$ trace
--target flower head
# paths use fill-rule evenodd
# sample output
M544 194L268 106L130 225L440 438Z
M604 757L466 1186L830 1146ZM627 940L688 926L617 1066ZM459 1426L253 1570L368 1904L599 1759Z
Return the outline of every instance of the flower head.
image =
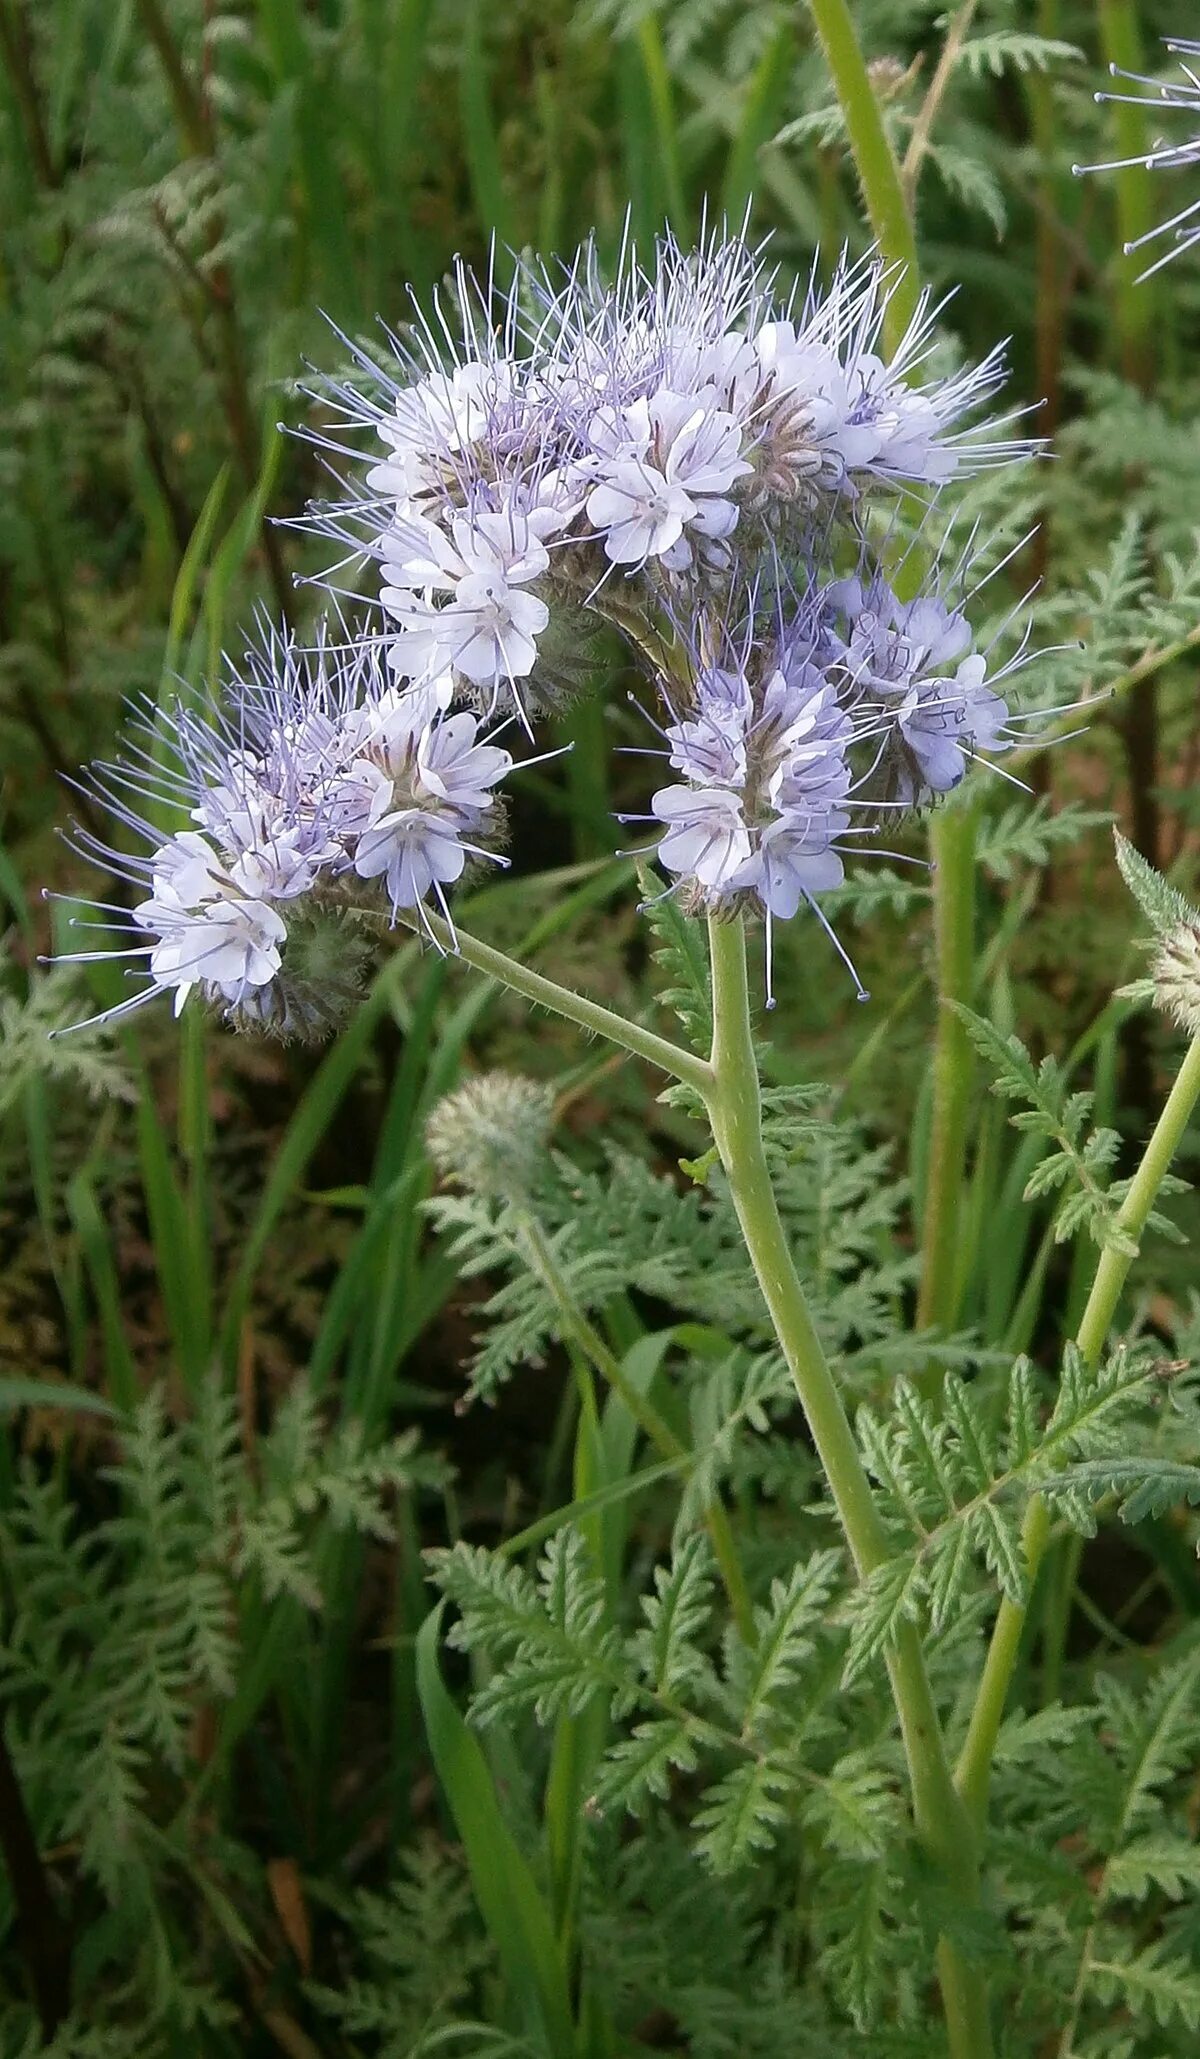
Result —
M829 284L783 295L761 248L720 231L688 253L666 236L644 266L628 236L611 282L589 243L556 281L545 268L523 262L505 295L457 267L452 303L415 322L387 370L354 353L367 383L330 388L346 429L366 430L386 451L350 487L344 503L312 514L312 524L378 561L383 571L379 601L393 665L409 678L448 677L454 693L492 708L503 701L529 720L553 683L555 615L589 608L613 621L637 646L639 628L670 608L728 597L736 551L747 564L767 546L789 563L824 554L823 577L833 568L832 533L864 539L871 496L927 488L1026 451L980 419L1004 379L1003 350L946 377L930 366L940 307L923 294L899 346L889 354L883 332L897 277L877 259L839 263Z
M780 585L765 610L755 588L744 595L740 626L724 634L717 663L696 660L681 708L673 703L680 690L674 682L663 688L673 718L663 732L671 765L683 778L653 793L651 818L665 827L658 849L659 862L686 888L692 901L712 911L750 901L771 917L790 918L813 893L841 882L842 862L835 841L849 826L852 779L848 753L856 733L853 719L810 654L818 637L819 599Z
M77 830L78 847L135 890L130 908L94 903L101 927L126 933L126 954L145 966L146 982L114 1015L171 991L177 1014L194 992L239 1023L299 1033L330 1027L361 987L362 953L352 927L364 904L361 882L381 881L379 913L424 920L424 903L431 898L451 922L445 893L474 857L492 857L502 820L495 789L513 765L509 752L483 739L477 716L445 713L442 678L405 690L393 684L377 643L339 648L324 631L308 652L267 629L232 679L228 696L197 707L139 710L127 756L92 771L91 788L142 848L129 851ZM323 937L331 929L342 931L344 979Z
M523 510L514 504L506 508L473 508L450 515L448 530L419 515L397 522L380 541L385 580L380 598L400 627L389 648L394 667L419 681L450 673L482 691L493 708L505 683L519 701L517 682L529 676L537 659L537 639L550 618L546 602L528 588L550 567L546 541L561 524L553 509Z
M688 907L717 914L740 907L759 910L770 928L808 906L820 916L819 897L842 883L850 839L873 835L891 814L932 802L958 785L972 759L1009 748L1011 714L1001 689L1026 660L1025 639L1005 663L992 662L993 643L977 651L965 610L972 560L969 550L943 583L903 601L865 551L859 574L825 583L786 573L776 560L768 572L741 576L729 616L706 613L676 622L676 645L688 659L658 681L668 717L660 733L674 779L652 793L649 818L660 830L657 858Z
M436 1103L426 1126L426 1140L431 1160L444 1179L482 1197L519 1203L527 1199L546 1161L554 1114L554 1091L547 1084L497 1070L472 1079Z
M963 778L969 759L981 752L1007 749L1008 705L989 682L987 657L972 650L972 631L962 608L937 593L902 602L880 574L865 582L859 577L838 583L830 591L832 617L825 653L843 701L856 706L861 716L871 709L882 746L878 757L889 797L913 805L951 791Z

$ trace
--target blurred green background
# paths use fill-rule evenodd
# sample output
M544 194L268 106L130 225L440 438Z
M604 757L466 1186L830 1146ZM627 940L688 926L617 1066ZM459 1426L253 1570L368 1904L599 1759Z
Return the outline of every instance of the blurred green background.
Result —
M683 1120L659 1109L646 1133L647 1082L405 944L337 1045L314 1054L241 1041L154 1010L115 1036L45 1037L120 989L42 964L59 922L40 889L97 888L57 833L80 806L63 780L114 741L125 699L212 676L259 604L309 625L321 548L286 525L323 483L312 445L280 430L320 421L299 384L346 355L331 325L366 344L431 296L454 254L567 253L593 228L611 256L628 210L640 240L745 211L787 274L865 243L852 166L805 6L765 0L0 0L0 1256L0 1400L10 1432L0 1463L0 1598L8 1618L0 1681L34 1835L68 1925L83 2019L62 2052L416 2052L416 2030L344 2021L314 1991L361 1973L435 2027L459 2005L487 2017L489 1963L444 1844L416 1707L412 1638L427 1608L418 1548L462 1530L495 1539L569 1498L575 1397L556 1354L506 1387L495 1415L456 1413L480 1294L427 1232L422 1120L435 1096L486 1062L562 1078L562 1134L586 1163L600 1126L662 1166L696 1141ZM1035 407L1057 459L995 488L985 508L1006 538L1043 524L1012 569L1013 594L1040 578L1039 634L1083 646L1069 689L1120 689L1083 738L1026 763L1032 797L993 781L985 792L978 983L990 1006L1034 1044L1069 1053L1102 1118L1139 1134L1161 1078L1158 1037L1110 999L1137 964L1104 824L1111 815L1186 887L1196 851L1200 272L1184 264L1138 290L1119 240L1184 202L1168 181L1072 178L1072 163L1120 155L1117 118L1092 98L1108 58L1158 66L1157 37L1188 26L1165 0L861 0L854 10L915 199L921 259L957 348L977 354L1011 334L1014 405ZM613 660L603 695L563 720L574 755L517 781L514 879L472 896L476 928L625 1007L644 1007L648 947L611 814L643 776L610 745L638 737ZM919 1188L930 1023L927 888L867 869L840 913L875 1002L861 1012L811 925L782 942L772 1061L778 1079L828 1079ZM1079 1291L1036 1216L1019 1224L1020 1149L983 1093L959 1298L962 1318L1023 1344L1068 1329ZM0 1885L2 2052L34 2050L31 1950L62 1970L60 1925L22 1944ZM154 1389L115 1481L112 1418ZM1163 1326L1184 1322L1193 1280L1163 1271ZM605 1317L622 1351L647 1332L647 1314L618 1304ZM354 1898L390 1884L389 1919Z

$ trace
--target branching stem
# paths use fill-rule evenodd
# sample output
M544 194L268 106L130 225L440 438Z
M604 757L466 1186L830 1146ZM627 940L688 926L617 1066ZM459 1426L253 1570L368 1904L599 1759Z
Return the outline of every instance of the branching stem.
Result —
M575 1297L542 1226L530 1210L521 1214L521 1229L527 1260L557 1305L567 1335L585 1359L620 1399L653 1445L668 1459L680 1459L694 1468L694 1456L654 1406L629 1379L621 1363ZM752 1646L756 1639L753 1608L725 1507L716 1491L705 1509L707 1527L733 1615L743 1642Z
M409 925L419 936L426 929L439 947L534 1003L571 1021L590 1035L600 1035L704 1095L711 1077L708 1062L669 1040L630 1022L606 1006L559 984L455 926L453 933L445 921L423 911L419 925L414 917Z
M812 1319L776 1202L764 1148L761 1090L751 1021L743 921L710 921L714 1037L708 1062L520 964L501 951L423 912L421 920L436 943L511 990L623 1048L694 1088L707 1110L745 1244L802 1406L860 1579L867 1577L890 1557L889 1541L846 1411ZM916 1626L904 1623L887 1661L908 1766L917 1834L953 1894L967 1908L979 1902L978 1855L973 1823L954 1783ZM981 1975L950 1939L938 1942L938 1970L952 2059L990 2059L993 2051L986 1992ZM570 1327L577 1344L626 1400L628 1385L599 1334L572 1304ZM675 1456L679 1442L654 1411L653 1428L640 1397L633 1411L663 1449ZM723 1568L721 1510L714 1540Z

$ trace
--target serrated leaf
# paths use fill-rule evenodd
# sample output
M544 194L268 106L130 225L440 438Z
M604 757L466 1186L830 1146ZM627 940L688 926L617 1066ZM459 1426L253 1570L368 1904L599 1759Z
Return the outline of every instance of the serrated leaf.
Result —
M741 1722L744 1733L752 1732L759 1718L778 1694L792 1693L813 1647L813 1632L822 1619L839 1575L840 1553L828 1549L793 1569L787 1580L773 1581L769 1605L755 1610L757 1642L745 1660L743 1676L738 1683L741 1699Z
M709 1791L693 1822L700 1833L698 1847L717 1874L729 1874L747 1863L758 1853L770 1849L788 1813L784 1797L792 1784L782 1768L769 1758L744 1761Z
M1049 1482L1048 1491L1054 1495L1061 1486L1085 1492L1093 1501L1110 1494L1120 1498L1119 1514L1130 1525L1161 1514L1182 1503L1200 1506L1200 1467L1156 1456L1115 1456L1078 1460Z
M1119 831L1114 831L1114 838L1118 865L1126 884L1156 935L1164 937L1183 925L1194 927L1200 924L1200 915L1177 889L1173 888Z
M653 1594L642 1599L648 1628L640 1643L643 1666L656 1690L673 1695L692 1681L702 1663L695 1644L708 1623L712 1598L712 1553L704 1535L697 1533L686 1539L677 1552L669 1568L655 1568Z
M603 1810L618 1808L635 1815L641 1814L652 1798L665 1799L669 1792L672 1771L693 1772L697 1764L696 1749L682 1720L669 1716L645 1721L636 1726L630 1736L613 1745L601 1763L595 1785L595 1803Z
M919 1612L923 1583L922 1569L916 1553L904 1553L876 1568L855 1592L850 1602L851 1632L843 1674L844 1685L850 1685L878 1662L894 1640L902 1621L914 1621Z
M1200 1892L1200 1844L1164 1833L1135 1840L1108 1861L1105 1874L1106 1895L1140 1901L1154 1888L1175 1899Z
M900 1812L894 1779L863 1749L844 1755L814 1787L805 1800L802 1811L804 1821L818 1830L827 1846L847 1858L870 1861L886 1857Z

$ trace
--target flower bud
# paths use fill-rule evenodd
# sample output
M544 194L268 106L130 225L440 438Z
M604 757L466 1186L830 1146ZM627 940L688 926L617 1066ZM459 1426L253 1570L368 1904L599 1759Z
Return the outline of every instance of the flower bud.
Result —
M1152 965L1151 974L1156 1002L1192 1039L1200 1035L1200 923L1184 921L1161 938Z
M247 992L241 999L222 1008L222 1017L236 1029L286 1042L320 1043L332 1037L348 1022L360 1002L374 953L368 940L342 908L312 901L292 914L281 970L269 984Z
M442 1099L433 1109L425 1133L430 1157L444 1179L472 1193L494 1200L521 1201L530 1195L542 1167L553 1122L554 1094L549 1086L518 1075L498 1071L479 1076Z

